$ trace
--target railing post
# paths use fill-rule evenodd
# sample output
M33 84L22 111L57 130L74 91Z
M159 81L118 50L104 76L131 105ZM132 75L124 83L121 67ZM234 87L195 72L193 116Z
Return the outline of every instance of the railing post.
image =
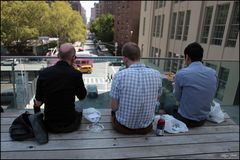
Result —
M14 62L13 60L12 67L12 77L13 91L13 104L14 108L17 108L16 103L16 95L15 82L15 75L14 70L15 70L14 66Z

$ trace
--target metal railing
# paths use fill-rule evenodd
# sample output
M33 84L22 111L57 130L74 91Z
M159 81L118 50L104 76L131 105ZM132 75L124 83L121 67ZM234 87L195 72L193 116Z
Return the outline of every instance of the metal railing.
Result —
M39 71L48 66L46 62L57 57L39 56L1 56L1 101L5 98L8 102L11 98L12 107L18 107L16 108L26 107L26 105L31 105L32 98L34 97L36 86L35 86ZM110 76L113 77L117 72L123 68L123 64L119 63L123 58L120 56L103 56L99 57L77 57L77 59L93 59L93 72L90 74L83 74L83 78L86 85L92 84L96 84L99 90L100 95L97 100L93 100L94 104L90 99L86 99L81 102L76 102L88 107L94 105L98 107L104 106L105 107L109 107L109 102L110 98L108 94L111 88L111 81ZM218 101L223 105L235 105L239 104L239 99L238 95L239 89L239 61L229 60L203 60L204 64L216 70L218 77L218 89L215 98ZM166 58L146 57L141 58L141 63L143 63L147 66L158 70L163 76L170 72L175 73L182 68L186 67L182 58ZM165 99L174 99L171 95L171 83L165 80L163 85L166 94ZM26 94L27 100L18 100L19 94ZM5 65L4 61L11 59L12 63ZM7 105L7 101L6 104L0 104L3 105Z

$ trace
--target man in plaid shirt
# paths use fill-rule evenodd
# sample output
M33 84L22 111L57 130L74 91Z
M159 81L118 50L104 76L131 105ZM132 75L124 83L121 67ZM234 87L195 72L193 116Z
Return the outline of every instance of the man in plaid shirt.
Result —
M114 76L110 93L111 98L112 116L112 123L114 128L119 132L127 134L146 134L150 132L152 128L152 124L154 117L155 107L159 97L161 95L162 85L161 77L159 71L146 67L145 65L140 63L140 50L136 43L129 42L124 45L122 49L123 61L126 65L126 69L120 71Z

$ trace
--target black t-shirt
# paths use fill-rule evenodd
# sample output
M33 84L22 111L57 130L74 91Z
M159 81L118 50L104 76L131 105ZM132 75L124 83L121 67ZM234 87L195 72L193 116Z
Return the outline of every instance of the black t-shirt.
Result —
M75 118L75 94L80 100L85 98L87 92L82 78L82 73L74 68L64 61L58 61L55 65L47 68L40 72L38 80L37 79L36 99L43 102L45 105L44 111L45 115L45 123L49 124L64 125L62 126L68 125L74 122Z

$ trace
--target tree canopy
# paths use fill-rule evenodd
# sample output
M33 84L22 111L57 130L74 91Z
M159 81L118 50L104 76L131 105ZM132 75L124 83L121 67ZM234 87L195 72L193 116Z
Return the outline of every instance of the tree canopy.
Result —
M104 14L106 15L103 15L97 18L91 23L90 30L93 33L95 33L96 37L102 41L107 42L111 42L113 40L114 26L114 19L113 15L109 14Z
M1 1L1 40L5 45L9 45L14 41L23 42L34 37L43 36L55 37L59 37L60 43L67 42L81 41L85 41L86 27L79 13L79 12L72 10L69 3L61 1L52 2L50 5L44 1Z

